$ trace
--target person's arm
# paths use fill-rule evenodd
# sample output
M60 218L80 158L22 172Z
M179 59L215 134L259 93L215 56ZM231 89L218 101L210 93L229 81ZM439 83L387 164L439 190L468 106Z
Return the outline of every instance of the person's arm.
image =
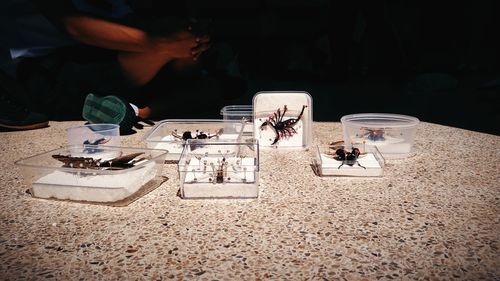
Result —
M64 28L73 39L82 43L108 49L132 52L145 52L150 51L155 47L154 41L142 30L135 28L100 19L84 16L75 16L74 15L64 17L62 21Z
M197 51L199 46L208 44L210 40L209 36L201 37L197 37L187 30L177 32L169 36L162 37L154 36L150 36L144 31L140 29L100 19L84 16L65 16L62 21L66 30L74 40L90 45L109 49L127 52L151 52L161 54L167 54L174 58L187 58L193 56Z
M170 61L175 59L196 61L200 54L206 50L209 46L209 36L197 37L187 30L174 33L168 36L150 36L145 32L140 29L104 20L83 16L68 16L63 18L63 24L67 31L74 40L90 45L119 51L118 60L129 80L136 85L143 85L151 80L156 74L161 67Z
M197 37L188 31L188 21L185 22L185 28L180 21L161 21L151 29L148 25L148 30L133 25L120 23L115 19L101 18L100 16L89 14L76 8L71 0L32 0L39 12L43 15L62 31L67 33L71 38L78 42L89 45L124 52L140 52L169 53L172 58L183 58L195 47L199 44L208 42L208 38L200 38L197 43ZM155 33L156 30L165 30L166 27L170 32L160 34Z
M143 85L150 81L156 74L160 68L171 60L176 59L175 62L187 66L194 63L203 52L209 48L209 44L202 43L187 51L180 49L176 51L178 57L171 57L172 49L168 52L163 53L143 52L123 52L118 55L118 60L125 72L131 82L136 85ZM183 66L177 65L179 67Z

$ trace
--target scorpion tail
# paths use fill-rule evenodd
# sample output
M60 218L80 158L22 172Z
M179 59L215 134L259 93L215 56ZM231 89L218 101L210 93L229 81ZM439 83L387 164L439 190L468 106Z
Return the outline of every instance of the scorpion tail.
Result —
M297 121L300 120L303 114L305 109L307 106L308 105L303 105L303 107L298 117L297 116Z

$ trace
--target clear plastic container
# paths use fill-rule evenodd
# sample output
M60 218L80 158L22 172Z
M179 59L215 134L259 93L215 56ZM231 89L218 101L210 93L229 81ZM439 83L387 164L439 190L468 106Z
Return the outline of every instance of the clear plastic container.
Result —
M259 92L253 97L254 119L254 132L255 138L259 140L259 145L263 148L280 148L301 149L309 147L312 142L312 97L306 92Z
M239 141L254 137L244 134L246 127L251 127L251 124L245 121L204 119L167 119L158 123L145 135L144 140L148 148L157 149L164 149L169 151L167 158L168 161L178 161L182 152L186 140L191 139L195 139L201 141L226 140Z
M236 121L240 122L246 120L249 124L245 126L244 133L246 136L253 136L253 109L252 105L229 105L223 107L219 113L223 116L223 120L230 121Z
M66 200L90 203L97 203L118 206L127 205L158 186L162 182L161 171L167 151L137 148L102 146L80 146L69 146L35 155L15 162L21 169L25 184L29 187L32 196L39 198ZM80 164L75 164L78 168L67 166L61 161L54 158L53 155L68 156L79 150L78 157L86 154L85 158L95 161L105 161L100 157L109 155L122 156L140 152L136 159L137 163L132 167L118 170L81 168Z
M251 140L243 142L220 141L214 142L200 142L197 140L188 140L185 147L178 164L178 168L181 188L181 194L182 198L198 199L221 198L257 198L259 191L258 185L259 179L259 146L257 140Z
M249 121L251 122L253 117L253 109L252 105L226 105L228 106L224 106L221 110L220 113L223 117L224 120L235 120L239 121L243 119L244 118Z
M360 151L360 155L356 157L354 155L352 146L345 146L341 148L346 151L348 155L341 156L336 153L336 149L328 146L317 146L315 159L313 165L318 176L340 176L363 177L378 177L383 176L383 172L385 161L379 150L375 146L357 147Z
M415 117L397 114L377 113L363 113L361 114L354 114L343 116L341 120L343 127L345 145L356 145L377 146L378 150L381 152L385 159L399 159L415 155L414 140L419 120Z
M68 128L66 130L67 135L68 145L98 145L121 146L120 137L119 125L113 124L88 124L86 125Z

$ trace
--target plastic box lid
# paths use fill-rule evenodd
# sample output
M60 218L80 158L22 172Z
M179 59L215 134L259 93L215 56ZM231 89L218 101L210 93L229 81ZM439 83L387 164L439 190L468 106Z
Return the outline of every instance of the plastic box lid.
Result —
M225 117L227 116L230 117L248 117L246 116L252 117L253 115L253 106L251 105L228 105L226 106L225 106L221 109L220 114Z
M419 119L415 117L406 115L395 114L387 113L360 113L356 114L345 115L341 119L342 123L350 126L354 126L363 127L363 126L370 127L397 128L413 127L419 125Z
M167 159L174 161L178 160L183 149L185 143L188 138L183 138L184 132L190 132L192 138L202 141L227 140L240 140L246 137L245 128L251 126L250 124L241 120L202 119L167 119L159 122L145 135L143 139L149 148L164 149L169 151Z
M341 120L343 127L345 145L357 145L362 144L370 146L376 146L386 159L396 159L409 157L415 155L414 140L419 120L415 117L405 115L385 113L361 113L343 116Z

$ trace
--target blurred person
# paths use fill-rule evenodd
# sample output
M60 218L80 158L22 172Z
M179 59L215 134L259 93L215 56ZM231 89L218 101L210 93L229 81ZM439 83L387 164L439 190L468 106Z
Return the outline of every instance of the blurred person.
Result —
M48 1L6 0L1 2L0 29L1 34L0 49L0 99L4 108L0 114L0 128L15 129L33 129L47 126L49 119L79 118L83 106L84 116L90 121L123 123L127 130L136 121L135 117L148 118L153 114L149 106L137 107L125 101L140 92L141 88L149 84L162 68L167 65L173 72L188 73L195 68L200 56L210 47L210 36L197 30L199 23L182 14L182 5L173 8L179 15L145 22L134 15L133 10L127 2L122 0L107 1L103 0L52 0Z

